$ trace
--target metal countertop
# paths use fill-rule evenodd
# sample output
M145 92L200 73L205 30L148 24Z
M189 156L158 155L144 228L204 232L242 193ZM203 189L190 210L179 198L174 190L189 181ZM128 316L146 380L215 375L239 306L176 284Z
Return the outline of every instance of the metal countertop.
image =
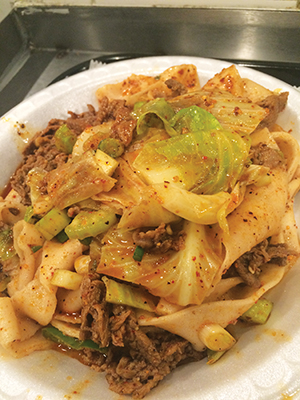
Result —
M253 67L271 74L293 85L300 86L300 10L229 9L146 7L73 7L26 7L14 9L0 24L0 116L28 96L48 85L66 70L95 58L104 57L113 61L123 57L150 55L186 55L222 59Z

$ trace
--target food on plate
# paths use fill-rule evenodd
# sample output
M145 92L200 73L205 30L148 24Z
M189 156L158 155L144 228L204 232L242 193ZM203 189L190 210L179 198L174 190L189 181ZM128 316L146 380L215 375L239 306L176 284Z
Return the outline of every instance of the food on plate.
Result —
M295 138L276 123L277 117L287 104L288 93L269 90L248 79L242 78L234 65L223 69L202 86L195 65L172 66L158 76L132 75L122 82L105 85L97 90L99 109L89 105L81 115L70 111L67 119L52 119L44 130L36 134L24 152L23 162L12 177L0 203L0 344L15 357L22 357L34 351L61 347L95 370L105 372L110 389L120 394L128 394L141 399L176 367L184 363L207 358L208 365L215 362L237 342L230 328L237 323L266 323L274 306L264 295L279 283L299 257L300 247L293 209L293 201L300 187L299 146Z

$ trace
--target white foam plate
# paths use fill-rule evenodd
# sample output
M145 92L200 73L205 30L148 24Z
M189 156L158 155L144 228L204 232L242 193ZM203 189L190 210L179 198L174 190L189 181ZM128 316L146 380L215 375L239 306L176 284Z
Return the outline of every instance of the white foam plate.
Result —
M271 316L266 325L245 329L237 344L214 365L208 367L205 360L180 367L162 381L146 398L150 400L163 400L167 399L180 400L269 400L300 399L300 265L297 265L267 297L276 303ZM120 81L132 73L151 75L156 75L172 65L187 63L193 63L198 67L201 86L217 72L230 64L222 61L192 57L178 56L166 56L137 59L120 62L85 71L55 84L28 98L3 116L0 121L0 190L4 187L9 178L20 162L21 153L29 139L36 131L45 127L51 118L66 118L68 110L79 112L85 111L87 102L97 107L95 92L99 86ZM97 373L75 360L53 351L37 352L23 359L13 360L0 349L0 400L7 400L116 400L121 400L123 397L109 391L104 374ZM289 85L265 74L243 67L238 67L242 77L247 77L272 90L281 89L290 93L288 105L278 121L284 129L291 132L300 142L300 93ZM295 203L296 218L299 226L300 216L300 200L298 196Z

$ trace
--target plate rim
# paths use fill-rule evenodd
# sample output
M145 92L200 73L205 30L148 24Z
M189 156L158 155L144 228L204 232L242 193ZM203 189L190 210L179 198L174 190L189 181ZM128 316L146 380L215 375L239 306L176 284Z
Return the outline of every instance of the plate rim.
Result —
M148 56L129 60L120 61L84 71L78 73L54 84L25 99L6 113L0 119L0 128L4 126L7 120L15 118L15 122L20 119L18 116L19 109L24 113L23 109L28 106L31 111L33 106L43 98L44 102L48 94L55 96L55 91L59 90L59 96L64 96L67 92L63 89L68 87L69 92L72 92L72 85L81 85L90 84L101 71L105 73L109 70L114 71L110 78L111 80L120 75L121 68L125 66L124 77L128 76L127 69L138 64L150 64L154 68L153 64L157 64L167 63L175 65L185 59L185 63L189 62L204 63L209 67L221 65L228 66L234 64L226 61L209 58L205 58L193 56ZM238 70L242 73L246 71L247 74L258 76L260 81L271 81L292 93L292 98L299 106L299 112L296 116L300 121L300 93L292 86L276 78L270 76L262 72L251 69L252 68L237 65ZM265 400L269 397L270 399L274 400L274 394L280 396L278 398L282 399L281 394L277 391L268 391L268 387L261 395L265 397L247 397L249 398ZM170 383L175 379L180 377L181 367L179 372L174 370L176 377L167 379L165 385L163 382L158 386L168 389ZM249 380L245 379L244 383L240 387L241 388L245 384L251 396L256 396L257 392L253 388ZM152 395L148 396L149 400L154 396L153 399L160 399L155 393L165 397L164 390L159 389ZM207 394L206 400L217 399L217 397L211 397ZM300 329L297 338L297 342L300 346ZM198 370L200 380L201 378L201 365ZM185 371L191 371L195 373L193 368L189 368ZM295 274L300 276L299 267ZM3 132L0 133L0 149L1 147L1 138ZM11 120L8 131L12 129ZM297 365L300 372L300 361ZM300 389L300 381L296 389ZM230 396L232 400L239 398ZM181 400L182 397L172 396ZM2 397L7 400L12 397ZM0 365L2 364L2 360L0 356ZM195 397L189 397L186 399L191 399ZM34 397L27 397L31 400ZM218 397L219 400L224 397ZM164 70L162 66L161 72ZM235 395L239 395L236 391ZM216 370L220 369L217 366ZM46 400L49 398L43 397Z

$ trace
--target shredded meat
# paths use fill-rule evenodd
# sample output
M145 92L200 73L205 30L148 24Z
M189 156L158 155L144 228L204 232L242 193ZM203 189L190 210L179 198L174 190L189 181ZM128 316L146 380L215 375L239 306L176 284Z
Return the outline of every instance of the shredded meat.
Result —
M172 90L172 95L175 97L187 93L187 89L183 84L178 81L174 79L169 79L165 81L166 86L170 89Z
M33 168L38 167L48 172L58 167L66 162L68 158L68 155L59 151L56 147L54 141L54 132L62 125L64 121L55 119L52 119L49 123L46 129L37 134L25 151L23 161L21 165L14 174L11 179L11 186L21 195L23 204L30 206L31 202L29 194L30 190L27 181L28 172Z
M82 303L82 309L81 316L83 321L81 326L80 335L81 340L91 339L102 347L108 347L111 337L109 327L109 308L105 300L105 284L99 279L97 274L91 274L83 280L81 291Z
M266 108L270 111L269 112L266 118L259 124L259 128L267 127L271 127L275 122L280 112L283 111L287 103L289 93L288 92L284 92L277 95L271 95L267 97L261 101L257 103L260 107Z
M81 208L79 206L75 205L76 206L72 206L68 209L67 213L69 217L74 218L81 210Z
M175 368L185 362L196 361L201 359L205 356L205 352L198 352L194 350L189 342L164 330L152 327L139 327L135 313L131 307L119 305L111 305L105 302L105 287L98 274L94 274L83 280L83 304L82 323L80 335L80 339L93 338L99 343L103 343L99 338L104 337L108 339L108 351L105 355L89 349L84 349L81 361L98 371L104 371L111 390L121 395L131 395L136 399L141 399L167 375ZM105 324L98 322L106 320Z
M136 245L141 247L146 250L151 250L151 252L161 253L165 253L169 250L173 250L178 251L184 248L184 243L186 235L184 231L180 231L174 234L170 227L166 227L166 224L162 223L158 228L151 230L144 231L138 230L134 231L133 235L133 239Z
M234 264L236 271L246 284L253 287L260 287L260 281L259 277L261 265L270 262L274 263L278 265L282 266L286 265L289 252L286 244L281 243L277 244L270 244L267 239L257 245L252 249L241 256Z
M98 111L91 105L87 105L88 111L79 114L69 111L70 116L66 121L69 128L73 130L76 134L80 134L86 127L99 125L107 121L114 119L114 115L116 111L124 102L116 100L109 103L108 97L104 97L99 103Z
M131 113L131 109L123 105L119 107L116 111L115 116L115 122L112 127L112 137L113 137L121 141L121 142L125 147L129 146L132 140L133 136L136 126L136 119L132 118Z
M270 147L263 143L260 143L256 146L251 148L251 159L254 164L259 165L263 165L272 169L284 163L285 162L284 158L281 153L277 150Z

